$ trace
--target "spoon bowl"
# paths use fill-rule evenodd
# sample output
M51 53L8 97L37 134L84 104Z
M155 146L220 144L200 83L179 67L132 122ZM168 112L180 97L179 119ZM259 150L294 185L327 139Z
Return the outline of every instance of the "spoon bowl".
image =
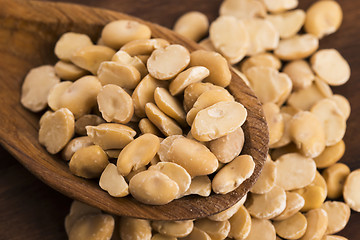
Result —
M0 0L0 97L1 101L0 118L2 125L0 129L0 143L26 168L45 183L63 194L113 214L132 217L155 220L184 220L205 217L222 211L233 205L245 195L258 178L266 158L268 149L268 132L266 123L260 103L254 94L238 75L232 72L232 82L228 88L237 101L241 102L248 109L248 117L243 126L245 137L245 143L242 153L252 155L256 165L253 175L235 190L230 193L223 195L212 194L208 197L190 196L175 200L165 205L157 206L146 205L139 202L130 196L122 198L114 198L100 188L97 181L82 179L71 174L67 165L58 155L50 155L38 141L38 134L40 114L33 113L24 108L20 103L21 86L24 78L30 69L40 65L57 63L53 50L56 42L62 34L69 31L88 34L95 43L99 37L103 26L112 20L125 19L135 20L147 25L151 28L153 37L163 38L172 43L180 44L192 51L202 48L194 42L190 41L163 27L117 12L72 4L14 0L15 1Z

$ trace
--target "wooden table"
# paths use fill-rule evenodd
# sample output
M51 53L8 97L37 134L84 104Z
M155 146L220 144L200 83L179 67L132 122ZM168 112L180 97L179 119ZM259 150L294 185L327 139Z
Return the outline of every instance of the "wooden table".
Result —
M68 213L71 200L47 186L33 176L24 168L9 154L0 146L1 169L0 182L0 240L25 239L31 240L40 239L66 239L63 223L65 215ZM360 168L360 151L359 147L360 137L360 130L359 126L360 118L360 76L360 1L342 0L341 4L344 12L344 20L341 29L336 33L320 41L320 48L337 48L349 62L352 69L352 76L350 81L344 86L333 88L334 92L345 95L350 101L352 108L352 113L348 123L348 129L345 137L346 151L342 161L348 164L352 170ZM184 1L172 0L121 0L117 1L111 0L65 0L70 2L111 9L133 15L171 28L178 17L185 12L192 10L197 10L207 14L210 20L214 20L218 14L218 8L221 2L220 0L188 0ZM340 234L353 240L360 239L360 214L353 212L349 224ZM314 1L310 0L300 0L300 7L305 9Z

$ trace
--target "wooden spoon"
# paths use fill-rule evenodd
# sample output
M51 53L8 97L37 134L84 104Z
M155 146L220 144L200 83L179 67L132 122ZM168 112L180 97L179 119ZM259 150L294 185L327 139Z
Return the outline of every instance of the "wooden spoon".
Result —
M57 155L51 155L38 143L38 122L41 115L32 113L20 105L20 97L21 87L24 77L31 68L45 64L54 64L56 60L53 50L57 39L64 33L70 31L88 34L95 42L98 38L104 25L112 20L121 19L129 19L139 21L151 27L153 37L163 38L172 43L182 44L191 51L202 48L198 45L163 27L121 13L71 4L28 1L17 1L0 0L0 97L1 101L0 116L0 143L12 154L31 172L44 182L58 191L70 197L117 215L156 220L180 220L200 218L217 213L226 209L234 204L244 196L256 180L260 173L268 152L268 132L267 127L260 103L254 94L238 76L233 71L231 84L229 89L236 99L248 109L248 118L243 126L246 141L242 153L253 156L256 166L253 175L238 188L229 194L223 195L213 194L207 198L196 196L188 196L161 206L151 206L140 203L131 197L119 198L114 198L99 188L97 181L92 181L77 177L71 174L66 163Z

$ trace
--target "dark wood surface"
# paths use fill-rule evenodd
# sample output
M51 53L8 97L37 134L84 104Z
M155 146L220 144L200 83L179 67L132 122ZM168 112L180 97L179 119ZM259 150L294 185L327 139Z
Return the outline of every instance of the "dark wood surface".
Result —
M66 239L63 224L64 217L68 211L71 200L52 189L33 176L9 154L2 148L0 148L1 167L0 184L0 239ZM358 80L360 76L360 21L360 1L344 0L340 2L344 11L344 21L342 27L337 33L327 37L320 42L320 48L337 48L350 63L352 70L351 80L344 86L335 88L333 92L342 94L349 98L352 108L352 113L348 123L348 129L345 137L346 153L342 160L350 166L352 170L360 167L360 152L359 148L360 132L358 125L360 121L360 84ZM166 0L162 1L136 0L123 0L119 1L107 0L69 0L71 2L106 8L119 11L137 16L143 19L158 23L167 27L171 27L178 16L189 10L199 10L207 14L211 20L217 16L217 10L221 0L208 1L204 0L188 0L184 1ZM353 212L350 222L341 234L353 240L360 239L360 214ZM311 4L312 0L301 0L300 6L305 9ZM1 42L3 36L0 32L0 44L10 44ZM0 104L4 104L4 99L0 98Z

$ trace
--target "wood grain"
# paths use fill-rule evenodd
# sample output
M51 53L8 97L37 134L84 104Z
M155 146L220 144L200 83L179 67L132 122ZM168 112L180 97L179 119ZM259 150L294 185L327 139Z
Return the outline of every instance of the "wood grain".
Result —
M31 113L21 106L19 101L21 85L25 75L32 68L39 65L53 63L54 59L53 49L58 38L65 32L69 31L86 33L96 42L103 26L110 21L117 19L129 19L142 21L126 15L110 11L60 3L7 1L0 0L0 20L1 18L0 28L4 35L3 41L11 42L11 45L0 45L1 57L0 63L1 97L5 102L0 112L0 120L5 125L0 131L0 143L9 151L29 170L44 182L65 195L87 203L108 212L119 215L158 220L176 220L191 219L207 216L226 209L236 203L251 187L259 175L267 153L268 136L266 123L262 113L261 105L253 93L237 75L233 74L230 89L231 93L248 109L248 118L243 127L246 139L243 153L251 155L254 159L256 166L253 175L236 190L226 195L220 195L212 194L207 198L196 196L188 196L161 206L151 206L140 203L131 197L119 198L113 198L100 188L97 182L83 179L71 174L66 164L57 156L51 155L37 142L39 114ZM180 44L192 51L200 48L195 43L187 40L158 25L142 22L151 28L153 37L163 38L172 43Z
M71 200L46 186L27 171L8 153L0 147L1 170L0 181L0 211L2 216L0 220L0 239L28 239L32 240L43 239L50 239L54 240L67 239L63 227L63 218L68 212ZM360 80L360 35L360 1L342 0L340 3L344 12L343 24L338 32L325 38L320 41L320 48L337 48L350 63L352 70L352 77L346 85L334 88L334 92L345 95L350 101L352 108L352 113L347 123L348 129L345 136L346 152L341 162L348 164L352 170L360 168L360 152L359 148L360 132L358 125L360 121ZM218 14L218 10L221 0L183 0L180 5L178 0L158 0L154 1L144 0L121 0L117 1L111 0L67 0L67 2L79 3L91 6L102 7L127 13L171 28L174 22L182 13L192 10L199 10L207 15L210 19L214 19ZM339 234L344 236L351 240L360 239L360 214L352 212L349 224ZM306 9L314 0L300 0L300 7ZM6 102L0 97L1 106ZM0 41L2 46L2 35L0 31ZM11 44L5 41L6 46Z

